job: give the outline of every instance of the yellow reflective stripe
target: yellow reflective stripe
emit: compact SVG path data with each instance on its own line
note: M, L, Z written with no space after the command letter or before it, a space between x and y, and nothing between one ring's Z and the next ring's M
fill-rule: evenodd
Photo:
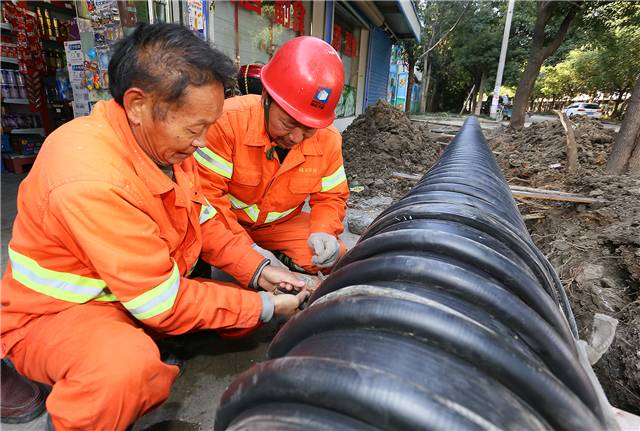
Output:
M214 217L217 213L216 209L210 204L206 198L205 199L206 204L201 206L201 209L199 217L199 223L202 224Z
M8 251L12 269L12 275L14 279L30 289L57 299L63 300L76 303L84 303L103 295L106 284L103 280L82 276L76 274L51 270L40 266L35 260L13 250L9 246Z
M102 295L95 298L94 299L94 300L104 302L114 302L118 301L118 300L114 294L110 293L107 293L105 290Z
M123 304L131 314L139 320L142 320L154 317L170 309L174 304L180 284L180 273L177 264L174 262L173 270L169 278L157 286L149 290L135 298Z
M256 222L259 216L260 211L256 204L249 205L243 202L230 194L227 194L228 197L233 207L237 209L243 210L250 218L254 222Z
M265 220L265 223L269 223L275 221L284 217L288 215L294 211L299 207L297 206L295 207L290 209L283 212L269 212Z
M198 262L197 258L196 260L192 265L188 271L186 272L185 277L189 277L195 268Z
M322 185L321 192L325 192L330 190L334 188L343 182L347 180L346 174L343 166L340 166L334 173L328 176L322 178Z
M228 179L230 179L233 173L233 164L229 162L209 149L210 148L199 148L194 152L194 157L198 163L212 171Z

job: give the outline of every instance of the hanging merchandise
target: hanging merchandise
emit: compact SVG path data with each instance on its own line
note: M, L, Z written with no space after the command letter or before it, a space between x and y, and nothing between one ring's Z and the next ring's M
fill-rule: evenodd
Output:
M208 11L207 5L205 0L187 0L186 5L187 5L188 27L196 33L201 38L206 41L207 40L206 33L207 9Z
M67 70L69 75L70 83L73 95L73 102L72 107L74 117L84 116L90 114L89 93L87 88L83 85L85 73L84 72L84 56L82 49L81 42L77 41L64 42L65 50L65 55L67 59Z
M108 90L108 66L110 58L110 48L115 41L123 36L123 29L118 2L114 0L86 0L88 15L90 23L90 27L83 30L93 33L90 41L83 37L82 47L84 54L84 79L81 85L89 91L89 102L93 103L110 98ZM126 8L127 13L125 20L127 24L136 23L136 18L134 9Z
M19 78L24 84L26 96L29 101L30 111L35 112L41 109L43 102L42 82L41 77L45 72L45 64L37 14L27 10L10 2L3 2L3 10L7 21L11 24L17 40L16 49L19 71L24 78Z

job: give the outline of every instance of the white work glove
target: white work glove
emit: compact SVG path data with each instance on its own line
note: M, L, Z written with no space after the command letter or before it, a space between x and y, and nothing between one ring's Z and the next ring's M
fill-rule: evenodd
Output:
M336 262L339 256L340 246L337 238L331 234L320 232L310 234L308 240L308 244L313 250L315 254L312 258L312 263L317 266L323 268L332 267Z
M286 268L286 267L282 262L278 260L274 254L270 251L263 248L259 246L255 243L254 242L251 246L253 249L259 253L265 258L270 260L270 264L275 267L281 267Z

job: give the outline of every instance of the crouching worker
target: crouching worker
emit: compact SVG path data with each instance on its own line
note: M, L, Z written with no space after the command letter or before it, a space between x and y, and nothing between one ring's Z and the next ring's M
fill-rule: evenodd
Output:
M2 355L8 355L19 372L33 380L54 386L45 405L56 430L122 430L166 399L179 369L161 362L158 348L148 333L179 334L197 330L251 328L275 315L290 316L308 293L273 295L274 289L299 290L304 284L286 269L273 267L247 240L228 231L202 193L192 152L206 144L205 133L223 112L223 85L237 73L230 60L184 27L169 23L139 26L133 34L117 43L109 68L111 101L96 104L90 116L73 120L49 135L32 169L19 188L17 216L9 246L9 264L2 281L2 298L10 303L2 308ZM186 278L199 257L231 274L249 290L228 284Z
M264 89L262 95L249 95L226 99L221 119L208 130L206 147L198 148L194 156L199 164L203 191L211 204L217 209L232 232L254 243L252 248L277 263L274 253L292 269L312 273L331 268L346 248L338 238L343 229L343 222L349 190L343 164L340 133L332 126L335 110L343 88L343 65L336 51L327 43L317 38L302 36L282 44L269 63L261 69L261 79ZM307 197L311 208L310 213L301 211Z

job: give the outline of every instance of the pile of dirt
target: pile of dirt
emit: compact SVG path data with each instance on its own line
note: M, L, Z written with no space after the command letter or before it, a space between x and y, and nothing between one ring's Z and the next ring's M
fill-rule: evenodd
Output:
M562 182L566 179L565 171L566 167L566 132L559 121L545 121L520 130L506 129L498 129L487 135L487 139L494 152L502 169L506 176L534 187ZM615 131L604 127L602 123L597 120L586 117L577 117L570 120L575 125L574 130L578 152L578 165L577 176L591 175L595 173L602 173L616 135Z
M578 171L572 175L566 174L566 133L558 121L545 121L521 130L499 129L488 135L488 140L509 183L571 192L605 201L587 205L536 200L519 201L519 208L522 214L534 214L543 218L528 220L527 225L535 243L549 259L558 272L569 295L582 339L589 339L594 313L602 313L620 320L615 339L609 350L594 367L600 381L612 404L640 415L640 177L604 175L604 169L616 135L615 131L605 128L599 121L588 118L579 117L572 120L578 149Z
M391 174L395 172L423 175L440 156L440 146L430 137L427 125L412 123L405 113L383 101L378 101L375 105L368 107L364 113L355 119L351 125L342 133L345 168L350 186L354 191L350 200L352 204L376 196L388 196L396 200L403 196L412 186L412 182L396 178Z
M563 204L546 202L533 204L540 212L540 206L545 204L544 219L528 222L528 228L535 243L550 260L562 280L569 295L582 339L589 339L594 313L602 313L620 320L615 338L609 350L594 367L597 375L612 405L640 415L640 177L595 175L566 179L566 190L606 200L606 202L587 205ZM526 210L531 204L520 204L521 208Z

